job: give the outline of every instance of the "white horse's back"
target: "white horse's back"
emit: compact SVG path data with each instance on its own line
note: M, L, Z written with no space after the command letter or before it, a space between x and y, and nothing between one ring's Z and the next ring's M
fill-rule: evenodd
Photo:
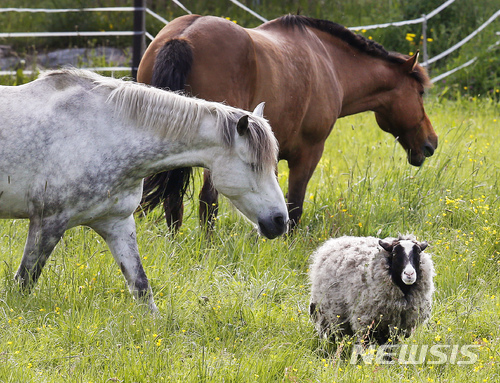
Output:
M46 214L52 214L51 202L56 199L56 205L64 204L91 187L98 188L98 184L92 186L85 182L86 177L88 182L94 177L101 177L110 150L116 150L121 146L122 136L119 141L113 138L127 132L119 132L120 126L115 124L113 110L105 104L106 98L91 91L89 82L77 82L70 85L61 83L62 78L56 76L44 78L19 87L0 87L0 114L1 118L0 131L2 142L0 149L0 189L3 193L0 200L10 201L0 205L0 217L29 218L38 203L45 203Z

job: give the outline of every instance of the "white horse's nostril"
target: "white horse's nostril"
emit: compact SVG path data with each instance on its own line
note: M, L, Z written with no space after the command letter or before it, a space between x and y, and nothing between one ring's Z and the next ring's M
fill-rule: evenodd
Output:
M266 219L258 219L258 225L261 233L268 238L272 239L285 233L287 229L287 220L283 214L280 213Z
M273 223L274 221L275 225L279 227L282 226L286 224L284 216L281 214L277 214L273 219Z

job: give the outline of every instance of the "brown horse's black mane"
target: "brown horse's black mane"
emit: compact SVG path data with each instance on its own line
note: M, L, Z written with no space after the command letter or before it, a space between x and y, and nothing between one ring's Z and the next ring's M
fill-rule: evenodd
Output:
M389 52L380 44L363 36L354 33L348 29L341 25L327 20L317 19L305 16L288 14L277 19L277 21L286 27L297 27L303 29L306 27L314 28L332 35L339 38L360 51L375 57L381 58L390 62L402 64L407 58L399 53ZM419 82L426 87L428 86L430 81L426 72L422 67L418 66L411 74Z

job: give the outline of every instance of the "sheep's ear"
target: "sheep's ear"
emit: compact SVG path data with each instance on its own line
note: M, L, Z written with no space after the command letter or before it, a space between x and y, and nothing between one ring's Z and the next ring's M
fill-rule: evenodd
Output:
M381 240L379 240L379 245L385 250L390 253L392 253L393 247L394 247L394 243L392 242L388 242Z
M428 247L428 243L426 241L418 243L419 247L420 247L421 251L423 251Z

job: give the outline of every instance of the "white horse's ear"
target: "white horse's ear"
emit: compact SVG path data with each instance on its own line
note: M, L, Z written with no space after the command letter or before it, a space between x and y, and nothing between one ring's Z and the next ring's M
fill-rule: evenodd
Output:
M265 102L260 102L255 108L253 112L253 114L259 117L264 117L264 112Z
M249 116L247 115L243 115L239 120L237 124L237 131L240 136L244 135L247 132L248 128L248 120Z

